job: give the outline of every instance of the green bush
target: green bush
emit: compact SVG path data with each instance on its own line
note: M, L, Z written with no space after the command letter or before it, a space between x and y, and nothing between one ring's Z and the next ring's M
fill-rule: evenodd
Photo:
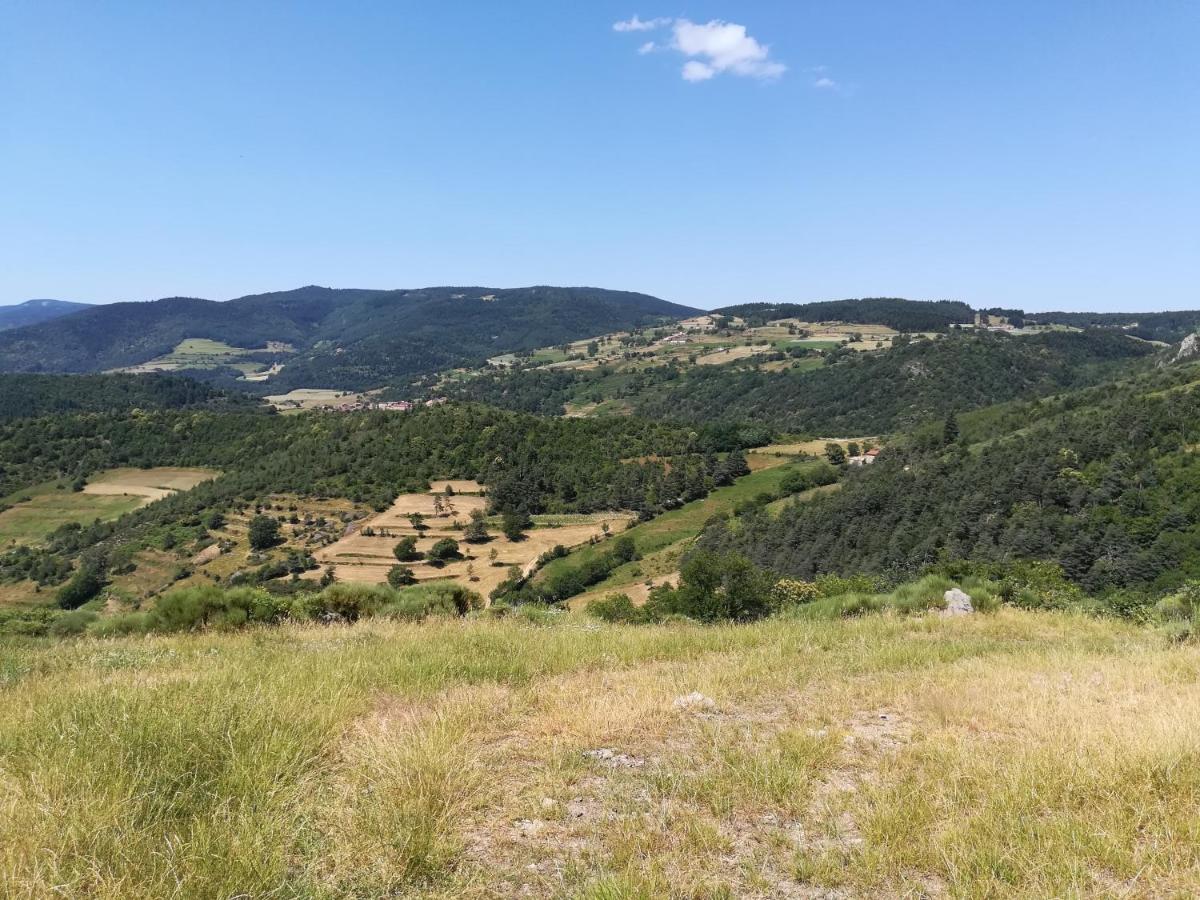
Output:
M399 619L418 620L430 615L464 616L470 611L482 608L482 599L479 594L448 580L430 582L416 585L393 592L392 598L380 608L378 615Z
M171 632L211 628L227 630L238 628L250 623L275 624L287 616L289 609L285 599L260 589L252 588L222 589L216 586L202 585L172 591L162 596L147 616L146 623L149 630L159 632Z
M640 621L645 617L639 609L625 593L615 593L602 598L594 600L585 607L585 612L589 615L607 622L620 623L630 623Z
M323 619L341 619L347 621L352 621L375 614L395 598L395 592L387 586L350 583L334 583L313 597L307 608L308 613L314 618Z
M441 565L450 560L462 558L458 542L451 538L441 538L426 553L427 560L434 565Z
M416 549L417 537L410 535L402 538L394 545L393 552L396 558L400 562L408 562L417 560L421 558L421 553Z
M77 609L57 616L50 624L48 628L48 635L56 637L65 637L83 634L98 617L97 613L90 610Z
M411 568L406 566L397 565L390 568L388 572L387 579L389 585L394 588L399 588L411 585L416 584L417 580Z
M149 629L148 614L139 612L132 612L99 618L89 627L89 634L98 637L113 637L146 633Z
M84 564L58 592L57 601L60 607L67 610L74 610L98 595L104 586L104 580L101 573L96 567Z
M1200 581L1192 580L1187 582L1175 592L1159 601L1155 608L1155 614L1172 638L1178 640L1188 639L1200 634Z

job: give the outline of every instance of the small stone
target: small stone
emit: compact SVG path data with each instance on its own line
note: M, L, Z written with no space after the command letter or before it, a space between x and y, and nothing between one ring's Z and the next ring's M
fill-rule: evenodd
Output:
M592 750L584 751L584 755L610 768L640 768L646 763L643 758L623 753L617 753L608 747Z
M557 805L557 801L555 799L548 797L544 797L541 801L542 808L546 810L554 809Z
M674 700L674 709L682 711L704 710L709 711L715 709L716 705L713 699L697 691L692 692L678 697Z

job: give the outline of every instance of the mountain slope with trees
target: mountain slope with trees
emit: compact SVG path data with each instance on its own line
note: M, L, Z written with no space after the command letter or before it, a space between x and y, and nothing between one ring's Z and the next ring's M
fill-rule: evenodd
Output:
M481 361L488 357L693 314L695 310L642 294L587 288L537 287L523 288L443 287L418 290L342 290L314 287L218 302L192 298L171 298L145 303L120 303L96 307L56 320L0 333L0 370L12 372L93 372L140 364L168 352L186 338L205 338L244 348L264 348L268 342L287 343L299 352L288 355L286 370L272 387L316 386L353 389L375 386L389 378Z
M67 413L130 412L134 410L175 409L200 407L233 409L258 405L260 401L247 395L218 389L185 377L153 374L61 375L0 374L0 420L37 417Z
M964 416L963 427L927 428L887 446L874 465L849 474L838 493L784 509L777 518L749 515L732 528L717 524L704 535L704 546L740 552L762 565L806 579L821 573L882 573L900 577L944 558L980 564L1038 560L1058 564L1067 577L1091 593L1171 590L1200 572L1200 367L1188 366L1059 398Z

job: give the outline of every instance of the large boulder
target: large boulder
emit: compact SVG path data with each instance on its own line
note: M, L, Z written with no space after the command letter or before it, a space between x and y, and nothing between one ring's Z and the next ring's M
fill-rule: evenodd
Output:
M945 607L941 614L948 616L966 615L974 612L972 597L956 587L944 592Z
M1192 334L1185 337L1182 341L1177 351L1171 361L1171 363L1180 363L1189 361L1200 355L1200 343L1197 334Z

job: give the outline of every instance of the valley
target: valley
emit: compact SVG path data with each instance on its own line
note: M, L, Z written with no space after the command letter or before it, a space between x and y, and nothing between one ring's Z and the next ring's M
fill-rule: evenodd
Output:
M118 373L0 374L0 692L5 692L0 809L0 880L36 896L52 882L95 897L156 896L174 878L206 894L545 896L821 896L1024 894L1190 891L1200 867L1184 835L1191 787L1180 775L1150 792L1146 773L1188 771L1187 715L1200 625L1199 360L1124 331L900 300L838 301L812 309L742 307L613 324L577 296L540 312L584 302L571 337L527 329L506 345L394 364L394 344L323 345L273 329L270 341L186 337ZM525 322L529 306L458 290L444 302L486 308L490 328ZM170 859L146 850L170 828L183 835ZM1129 825L1125 813L1136 801L1158 825ZM250 793L262 797L231 823L227 811ZM66 812L53 820L36 815L52 795ZM355 294L354 308L398 298Z

